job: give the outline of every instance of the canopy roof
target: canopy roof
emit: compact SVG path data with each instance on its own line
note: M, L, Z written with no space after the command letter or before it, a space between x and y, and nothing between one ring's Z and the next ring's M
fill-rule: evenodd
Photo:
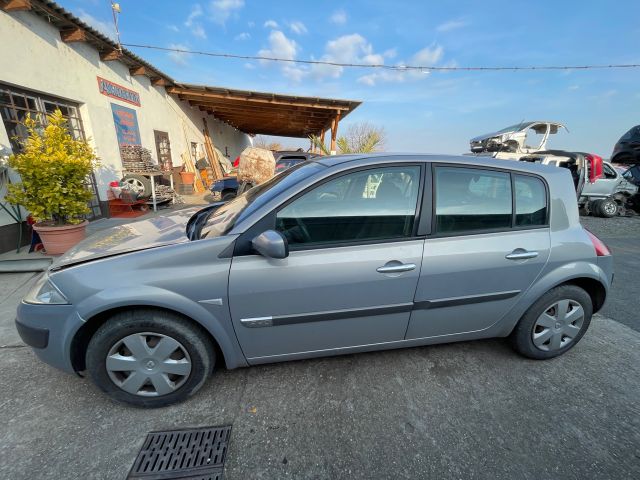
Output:
M333 120L337 118L343 118L362 103L358 101L288 95L231 89L218 87L176 83L167 89L168 93L176 95L181 99L246 133L298 137L306 137L312 134L317 135L329 129Z

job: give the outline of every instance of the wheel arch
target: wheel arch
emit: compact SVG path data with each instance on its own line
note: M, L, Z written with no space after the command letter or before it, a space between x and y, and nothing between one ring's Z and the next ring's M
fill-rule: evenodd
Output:
M221 334L217 336L201 322L179 310L152 304L137 304L133 305L125 305L113 306L97 312L85 320L84 324L74 334L70 347L70 360L75 372L83 371L86 366L86 353L90 340L100 327L106 323L112 316L122 311L141 310L152 310L170 313L182 317L203 333L211 342L217 356L222 362L225 368L235 368L244 365L244 361L240 361L228 339L224 339Z
M575 285L586 291L591 298L593 306L593 313L598 312L604 305L608 291L604 273L597 273L585 263L579 262L570 265L575 269L573 274L568 276L563 274L557 269L550 272L541 279L529 290L524 298L501 320L495 324L496 329L495 336L508 336L514 329L522 317L537 300L548 291L563 285Z

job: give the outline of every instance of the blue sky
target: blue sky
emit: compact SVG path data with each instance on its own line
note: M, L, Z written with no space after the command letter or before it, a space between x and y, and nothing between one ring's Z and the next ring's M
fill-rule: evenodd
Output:
M458 66L498 65L502 66L640 63L640 4L639 0L594 1L497 1L443 0L439 2L389 0L307 1L209 0L205 1L121 0L120 30L122 42L207 51L301 59L324 59L342 62ZM366 121L384 127L387 133L387 150L444 153L466 153L469 138L526 120L546 119L566 124L570 132L559 135L550 147L589 151L608 157L616 140L629 128L640 123L640 69L586 71L402 73L364 69L301 66L222 59L131 48L177 81L283 93L363 100L363 105L345 119L340 128L353 122ZM105 0L59 0L60 4L107 34L113 31L109 2ZM283 141L288 145L307 145L306 141Z

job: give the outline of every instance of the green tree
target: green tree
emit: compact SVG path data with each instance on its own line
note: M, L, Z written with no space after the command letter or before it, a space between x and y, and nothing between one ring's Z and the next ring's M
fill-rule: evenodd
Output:
M378 151L383 151L385 147L386 135L384 128L375 126L367 122L360 122L362 123L353 124L348 127L345 134L337 138L337 146L339 154L366 153L370 153ZM312 135L309 140L326 155L330 154L329 149L323 143L318 136Z
M59 109L47 116L46 124L27 116L24 123L28 131L28 137L23 144L23 151L9 157L9 166L21 176L21 182L9 186L9 191L6 199L11 203L25 207L37 222L46 222L53 225L78 224L84 220L83 215L89 212L87 203L92 195L85 182L88 176L97 165L97 158L91 147L86 141L74 139L69 132L66 121Z

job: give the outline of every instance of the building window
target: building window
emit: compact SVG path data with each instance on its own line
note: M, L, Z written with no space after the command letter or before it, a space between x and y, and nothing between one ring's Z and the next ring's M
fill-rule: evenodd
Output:
M63 116L67 121L69 131L75 139L85 139L83 128L77 104L61 99L0 84L0 116L4 124L13 153L18 153L22 151L22 142L29 136L24 123L29 113L33 119L39 117L46 123L46 115L52 114L56 109L60 109ZM98 198L95 177L93 173L86 179L87 186L91 191L93 196L88 205L90 209L87 219L93 219L102 216Z
M52 114L56 109L60 109L67 122L70 133L77 139L85 139L77 105L67 101L13 88L0 84L0 113L7 132L12 149L16 153L22 150L21 142L27 138L27 131L24 123L29 113L33 119L39 116L46 123L46 115Z

